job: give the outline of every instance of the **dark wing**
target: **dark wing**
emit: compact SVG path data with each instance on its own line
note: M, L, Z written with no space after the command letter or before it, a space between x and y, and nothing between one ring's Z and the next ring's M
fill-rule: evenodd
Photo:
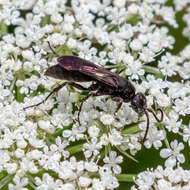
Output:
M102 67L98 66L91 62L75 56L62 56L57 59L57 62L58 60L60 66L67 70L72 71L77 71L93 78L112 87L117 88L118 86L118 78L119 76L107 70Z

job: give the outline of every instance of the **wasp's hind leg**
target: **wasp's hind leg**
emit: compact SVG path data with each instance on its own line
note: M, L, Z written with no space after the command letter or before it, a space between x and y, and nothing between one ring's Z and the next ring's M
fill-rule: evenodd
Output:
M48 98L53 94L57 92L67 84L68 84L68 82L64 82L64 83L53 89L46 98L42 101L36 104L29 106L28 106L22 109L24 109L25 110L29 108L35 107L40 105L46 101L47 101Z
M42 104L43 103L45 103L52 94L56 93L66 85L70 85L80 90L89 90L89 89L92 85L88 88L86 88L79 84L72 82L64 82L64 83L53 89L45 99L38 103L30 106L28 106L24 108L23 109L25 110L29 108L36 107Z
M80 121L80 115L82 108L82 107L84 103L89 97L94 96L100 96L96 93L98 92L94 93L91 93L87 95L87 96L83 98L79 108L78 115L78 120L77 118L79 125L81 124ZM101 86L97 83L94 83L92 84L87 88L81 90L95 91L99 89L100 87Z

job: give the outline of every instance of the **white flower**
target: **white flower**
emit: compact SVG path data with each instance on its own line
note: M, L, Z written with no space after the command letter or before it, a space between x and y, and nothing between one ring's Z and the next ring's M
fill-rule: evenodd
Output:
M130 47L131 47L133 51L140 51L142 48L143 47L141 41L137 39L135 39L130 43Z
M184 1L179 0L175 0L174 2L175 8L177 11L181 11L182 9L186 7L186 6L189 1L187 0L182 0Z
M85 127L79 127L75 125L72 127L72 130L64 130L62 134L64 138L66 138L70 141L72 141L79 140L84 138L84 134L83 134L85 131L86 130Z
M185 62L184 62L182 66L178 68L178 72L180 76L184 79L189 79L190 72L188 68L190 67L190 61L189 60Z
M17 148L15 152L15 156L18 158L20 158L24 157L24 150Z
M76 190L75 186L77 186L73 183L65 183L67 184L63 184L62 189L67 190Z
M35 182L37 186L37 190L48 189L59 189L63 188L63 184L61 180L57 179L59 180L54 181L54 178L49 175L48 173L44 173L42 179L38 178L40 177L35 177Z
M5 150L0 150L0 171L4 170L3 169L3 166L10 161L10 155L9 151Z
M109 157L105 157L103 160L105 164L104 166L109 168L114 170L112 171L116 174L122 173L121 172L121 167L117 164L121 164L123 162L123 158L122 156L118 156L117 158L117 153L115 151L111 151L110 153L109 151Z
M61 164L56 167L58 168L55 168L55 170L58 174L60 178L64 180L68 180L70 181L76 178L77 176L77 171L78 173L76 166L77 164L76 162L76 165L71 165L73 164L69 161L64 161L60 163Z
M21 178L20 180L20 178L17 174L13 179L14 184L10 183L9 186L9 190L17 190L18 189L23 190L27 190L27 188L23 188L28 184L28 178Z
M88 158L92 156L93 154L93 156L97 156L99 153L99 151L102 147L103 146L99 143L97 138L95 137L91 139L91 141L92 142L86 143L83 145L85 157Z
M184 149L184 144L180 142L179 145L177 140L173 140L175 141L172 141L170 145L172 147L170 148L166 148L161 150L160 152L160 156L164 158L165 158L169 157L168 158L165 163L166 168L167 167L171 167L175 166L177 162L182 163L186 162L185 161L185 158L183 154L179 152Z
M37 173L38 172L38 168L35 164L34 161L29 159L25 157L24 156L20 162L20 168L18 172L19 173L21 174L19 175L23 175L27 172L33 173Z
M31 160L34 159L35 160L39 160L41 157L43 153L40 151L36 149L34 150L33 150L29 152L26 153L27 158Z
M148 132L148 138L149 139L145 140L144 144L146 148L151 148L152 144L156 149L158 149L162 146L162 142L161 141L165 139L166 135L165 131L163 130L158 130L156 127L152 126L151 126Z
M99 128L94 125L92 127L91 125L88 129L88 132L91 138L92 137L98 137L100 130Z
M34 52L30 50L24 50L26 51L22 51L22 56L29 61L33 61L34 59Z
M99 170L100 177L104 187L108 189L113 189L118 187L119 185L117 178L112 174L111 170L107 167L101 167Z
M128 13L132 14L133 15L138 13L138 5L134 3L133 3L129 5L128 8Z
M125 1L121 0L114 0L113 3L116 7L121 8L123 8L125 5Z
M52 22L57 24L62 22L63 18L59 13L53 13L55 14L51 15L51 20Z
M175 111L181 115L186 116L184 115L190 114L190 107L189 103L190 97L184 97L183 99L181 98L176 99L174 102L174 104L175 104L173 108L174 108Z
M61 153L62 153L62 154L65 158L69 157L69 152L63 149L65 149L69 144L67 140L66 142L66 140L62 142L60 137L59 136L55 139L55 143L57 144L52 144L50 147L50 149L56 152Z
M49 133L54 133L55 129L54 126L49 122L51 121L45 120L39 120L38 122L38 126L42 129L48 132Z
M84 163L85 169L89 172L97 172L98 170L98 165L96 163L92 162L86 162Z
M43 154L39 160L38 161L39 164L44 168L48 170L49 169L56 170L56 169L58 166L58 164L61 158L61 153L55 150L54 151L54 147L50 147L50 150L46 145L43 149Z
M135 180L135 182L138 187L133 186L131 189L134 190L140 189L141 190L153 189L162 190L174 190L181 189L188 190L190 187L189 178L190 180L190 172L189 170L185 170L181 167L174 168L174 169L170 167L163 168L160 166L158 166L155 170L151 169L148 169L148 171L143 172L139 174Z
M18 167L18 164L14 163L6 163L4 166L4 167L6 170L8 174L15 174L16 171Z
M177 64L178 58L177 56L173 56L169 53L166 53L166 55L161 57L161 61L158 62L158 66L163 74L164 76L168 76L170 77L177 74L176 71L180 70L179 69Z
M88 177L81 176L80 178L79 176L79 183L78 181L79 186L81 186L83 188L87 188L91 183L92 179L91 179Z
M7 6L4 6L2 10L1 16L7 26L8 25L13 24L13 25L17 22L19 15L20 17L20 12L13 6L10 4L9 3L9 7L7 3Z
M168 180L162 179L158 180L157 184L158 182L158 187L159 189L170 190L172 189L172 183L167 181Z
M67 44L68 48L72 49L76 48L77 44L77 41L75 39L71 38L69 38L67 42Z
M24 35L17 35L16 40L16 45L22 48L28 48L30 46L31 42L31 41L27 39Z
M93 190L105 190L105 187L103 183L100 179L96 178L93 178L92 182L92 186Z
M161 10L157 9L156 12L158 15L162 15L162 18L175 28L179 27L178 26L178 25L175 18L175 12L171 6L167 7L169 6L164 6L159 9Z
M63 45L64 44L66 40L66 36L59 33L53 33L52 35L48 36L49 37L45 40L49 41L49 43L55 46L59 45Z
M45 142L42 140L36 138L36 136L32 137L29 137L28 141L29 139L29 144L34 147L37 148L41 148L45 146Z
M149 171L145 171L145 172L138 174L137 179L136 178L135 182L142 190L146 190L151 188L150 187L154 184L154 177L155 179L154 173L152 173Z
M174 133L178 133L181 126L182 126L182 122L180 121L179 120L179 113L178 115L175 111L171 111L169 114L169 118L165 117L165 122L166 126L165 127L169 130L167 131L172 131Z
M120 145L121 143L123 138L122 137L120 132L115 129L112 129L109 134L108 136L110 143L114 146Z
M107 114L102 113L101 117L100 118L101 122L105 125L111 125L114 120L114 119L113 115Z
M127 68L125 72L127 76L131 75L133 76L131 76L132 78L133 79L137 79L138 81L139 77L140 76L144 75L144 70L142 69L142 65L140 61L135 61L131 64L129 64L128 63Z
M103 134L100 139L100 143L105 146L109 144L109 139L107 135L108 134Z

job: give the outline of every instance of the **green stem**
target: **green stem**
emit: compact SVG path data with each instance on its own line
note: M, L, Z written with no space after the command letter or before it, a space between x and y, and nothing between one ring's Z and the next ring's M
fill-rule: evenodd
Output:
M13 80L9 89L11 92L13 91L15 83L16 83L17 79L17 77L14 77L14 80Z
M137 175L135 174L117 174L116 176L119 182L134 182L134 177L135 179Z
M35 190L38 188L34 185L35 183L35 182L34 178L30 175L28 173L27 177L29 180L29 185Z
M1 180L0 183L0 189L1 189L11 181L14 176L13 173L12 175L8 175Z
M3 36L7 34L8 32L8 28L6 24L5 25L3 21L1 21L0 24L0 34Z
M159 69L156 68L151 66L143 65L143 68L146 72L154 74L158 77L163 78L164 78L164 77L159 70Z
M116 176L119 182L133 182L134 181L134 177L135 179L137 175L135 174L117 174L114 176ZM99 173L94 173L90 176L92 177L95 177L100 178L100 177Z
M165 143L167 148L170 149L171 149L169 142L167 138L167 135L166 138L164 140ZM165 131L166 132L166 131L163 125L161 125L161 129ZM167 134L168 133L166 133L166 134Z
M70 155L72 155L76 153L81 152L83 147L83 144L79 144L79 145L72 146L66 149L68 152L69 150Z
M119 152L120 152L127 157L137 163L138 163L138 160L137 160L132 156L129 154L124 150L118 146L115 146Z
M134 134L141 131L136 123L134 126L128 128L123 130L122 132L123 136L125 134Z

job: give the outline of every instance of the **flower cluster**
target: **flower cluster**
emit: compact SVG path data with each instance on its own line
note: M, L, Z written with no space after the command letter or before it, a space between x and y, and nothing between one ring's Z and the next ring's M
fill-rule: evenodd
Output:
M187 24L183 31L183 37L190 37L190 11L187 1L176 0L172 6L167 5L167 0L132 1L118 0L63 0L0 0L0 142L0 171L2 175L0 181L1 187L12 189L73 189L98 190L115 189L119 187L119 181L123 171L121 165L124 159L123 155L135 160L134 156L142 147L142 142L147 126L146 113L139 119L136 112L130 107L130 103L123 103L116 114L117 104L110 97L104 96L92 97L84 102L80 115L80 125L77 120L79 108L81 101L86 95L86 91L80 91L68 85L64 87L37 107L24 108L35 104L44 100L52 89L61 84L60 80L44 76L44 72L51 66L57 64L56 55L76 55L108 69L114 73L117 68L121 71L120 75L127 78L135 87L137 92L141 92L145 94L147 101L147 107L153 109L161 108L165 114L162 124L155 120L154 113L149 115L149 130L143 146L159 150L161 158L165 158L165 169L159 167L155 170L149 170L140 174L135 182L142 189L165 189L175 185L188 187L189 172L178 166L186 161L182 152L186 141L190 147L190 126L186 121L190 112L190 84L189 80L190 72L190 45L185 46L176 56L170 52L175 46L175 39L171 34L169 28L177 29L179 24L176 20L176 14L180 11L184 11L183 19ZM184 142L170 141L167 137L168 132L182 136ZM85 88L90 83L81 83ZM177 178L176 172L180 173L181 177Z
M172 190L182 189L186 190L189 189L190 185L190 170L184 170L182 167L178 166L175 168L169 168L163 169L162 166L158 166L155 170L151 169L141 173L137 176L137 180L136 178L135 181L137 187L134 186L130 189L133 190L147 190L145 189L154 190L154 189L161 190L165 189Z

